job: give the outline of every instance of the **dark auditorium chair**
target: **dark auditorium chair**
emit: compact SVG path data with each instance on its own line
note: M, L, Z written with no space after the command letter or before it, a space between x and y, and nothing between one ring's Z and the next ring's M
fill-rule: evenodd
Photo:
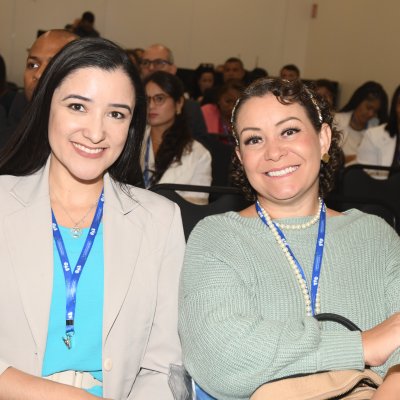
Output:
M166 184L157 184L150 188L150 190L163 196L177 203L181 210L184 231L186 240L187 240L191 231L198 222L207 216L222 213L229 211L239 211L249 206L251 203L245 199L240 189L233 187L209 186L184 185L180 184ZM213 196L213 200L205 205L200 205L189 202L182 197L175 191L183 191L206 192Z
M370 204L371 210L381 208L385 208L388 212L394 215L396 222L396 230L400 235L400 170L387 167L368 165L355 164L345 168L339 180L339 186L336 192L338 196L344 196L348 198L357 198L361 205L362 200L366 204ZM375 179L368 174L365 170L380 170L385 171L389 174L387 179Z
M195 138L210 152L212 159L212 186L230 186L230 172L232 164L232 157L234 150L234 145L225 143L221 140L222 136L215 134L208 134Z

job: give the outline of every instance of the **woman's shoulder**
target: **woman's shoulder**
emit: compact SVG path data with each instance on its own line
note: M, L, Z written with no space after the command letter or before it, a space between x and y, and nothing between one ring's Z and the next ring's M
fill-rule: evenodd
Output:
M378 241L379 236L383 238L388 235L393 235L398 236L396 232L384 219L379 216L363 212L357 209L351 209L344 212L340 215L329 218L330 231L339 235L344 240L351 238L357 238L360 240L365 240L369 238Z
M397 141L395 137L392 138L389 133L386 129L386 123L373 127L367 129L363 137L367 139L365 140L369 140L374 143L380 144L383 142Z
M211 160L211 155L208 149L202 144L199 141L195 140L194 139L191 145L191 151L200 158L205 156L209 156Z
M236 239L240 240L248 236L254 235L256 230L260 230L260 223L258 218L249 218L243 217L237 212L230 211L225 213L212 215L201 220L195 227L192 232L190 239L194 242L200 241L205 243L208 242L214 246L218 246L219 241L220 242L226 243L231 240Z
M350 111L348 112L339 112L335 114L334 118L334 122L339 129L342 129L348 125L350 121L352 112Z
M137 209L141 210L147 214L157 218L164 218L165 220L172 217L178 207L177 205L165 197L155 193L149 190L130 185L121 185L111 179L117 197L120 203L128 203L128 208ZM107 200L107 192L106 194L106 202Z

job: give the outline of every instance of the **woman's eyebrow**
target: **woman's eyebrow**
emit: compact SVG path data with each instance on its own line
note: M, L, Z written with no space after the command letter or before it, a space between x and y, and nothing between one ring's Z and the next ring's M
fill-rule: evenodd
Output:
M292 120L296 120L302 122L298 117L292 116L288 116L290 117L285 118L282 120L279 121L274 125L277 126L284 124L284 123L289 121Z
M261 131L261 129L257 127L246 127L244 128L238 133L242 134L243 132L250 131Z

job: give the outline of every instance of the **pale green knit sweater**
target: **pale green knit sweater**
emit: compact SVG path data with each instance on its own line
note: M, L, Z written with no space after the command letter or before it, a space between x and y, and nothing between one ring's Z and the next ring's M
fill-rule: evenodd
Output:
M328 322L321 325L313 318L305 316L305 303L296 278L270 231L258 218L244 218L232 212L206 218L197 225L189 238L181 281L179 326L186 368L200 386L216 398L221 400L248 399L257 387L268 381L295 374L336 369L364 369L363 354L360 332L349 332L341 326ZM326 239L320 279L321 311L341 314L356 323L363 330L373 327L400 309L400 238L389 225L377 217L364 214L357 210L349 210L346 215L327 218ZM288 242L304 270L309 282L313 263L318 224L307 229L298 231L285 230ZM389 365L400 363L400 356L397 351L388 362L376 370L383 376ZM307 217L280 221L288 223L305 223Z

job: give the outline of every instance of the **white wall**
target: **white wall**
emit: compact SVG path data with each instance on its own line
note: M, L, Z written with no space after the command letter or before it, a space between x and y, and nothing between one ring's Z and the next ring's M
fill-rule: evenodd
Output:
M400 55L398 41L399 30L400 2L396 0L319 0L313 2L318 4L318 17L310 22L310 32L306 57L305 74L310 77L319 78L327 77L339 81L341 85L341 105L345 104L355 89L367 80L374 80L382 84L390 97L400 82L400 76L398 69L400 62Z
M32 44L38 29L47 29L63 27L88 10L93 11L96 16L96 27L104 37L111 39L126 47L145 47L156 42L162 42L174 50L177 66L191 68L195 67L201 62L223 63L229 56L239 56L244 62L246 68L253 69L258 59L258 66L266 68L270 74L277 74L282 64L296 62L302 70L305 63L310 15L311 0L70 0L66 1L46 0L0 0L0 52L6 60L9 80L22 84L22 76L26 55L26 50Z

